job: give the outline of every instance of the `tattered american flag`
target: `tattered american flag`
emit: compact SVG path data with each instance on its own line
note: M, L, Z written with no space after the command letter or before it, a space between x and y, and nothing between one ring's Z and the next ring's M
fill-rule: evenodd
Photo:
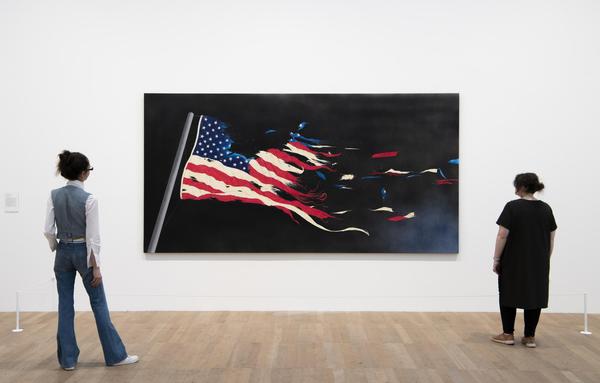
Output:
M325 227L322 221L332 217L329 213L312 206L311 203L321 202L326 198L326 194L306 191L299 181L299 177L306 171L334 171L328 158L338 155L315 151L292 137L282 149L271 148L260 151L251 159L231 150L233 142L227 133L227 125L212 117L202 115L199 120L194 148L186 164L182 175L180 198L198 200L212 199L224 202L238 202L263 205L277 209L287 214L295 221L295 216L322 230L332 232L356 231L368 234L365 230L353 226L337 230Z

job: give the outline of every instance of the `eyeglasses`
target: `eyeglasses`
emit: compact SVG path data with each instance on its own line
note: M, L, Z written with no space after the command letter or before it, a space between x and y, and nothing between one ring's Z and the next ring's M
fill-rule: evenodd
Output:
M93 171L94 169L95 168L91 167L86 170L88 171Z

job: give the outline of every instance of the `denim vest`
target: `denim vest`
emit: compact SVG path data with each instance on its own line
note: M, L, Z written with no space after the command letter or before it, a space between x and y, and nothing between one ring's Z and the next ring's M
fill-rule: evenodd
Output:
M78 238L84 238L86 233L86 201L91 194L76 186L68 185L58 189L52 190L51 195L54 208L54 212L57 229L57 238L63 240L68 240Z

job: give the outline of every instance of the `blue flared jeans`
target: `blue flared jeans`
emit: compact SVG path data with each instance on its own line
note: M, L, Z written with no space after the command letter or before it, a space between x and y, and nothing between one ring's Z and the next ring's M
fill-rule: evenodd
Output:
M92 287L93 269L87 266L87 249L85 243L72 243L60 242L57 248L54 266L59 299L58 309L57 353L59 364L64 368L74 367L77 363L80 351L77 345L74 327L74 285L76 273L80 274L85 288L87 292L94 315L106 365L113 365L123 360L128 356L125 347L111 320L102 282L98 287Z

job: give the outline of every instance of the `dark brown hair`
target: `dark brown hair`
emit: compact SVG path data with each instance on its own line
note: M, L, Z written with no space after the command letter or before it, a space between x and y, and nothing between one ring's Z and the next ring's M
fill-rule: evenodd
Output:
M514 187L518 190L523 189L528 193L534 193L540 191L544 189L544 184L540 182L538 176L534 173L521 173L516 176L513 183Z
M90 165L88 158L84 154L77 152L72 152L65 150L58 155L59 159L57 166L57 173L69 180L77 180L81 174L83 172L89 169Z

